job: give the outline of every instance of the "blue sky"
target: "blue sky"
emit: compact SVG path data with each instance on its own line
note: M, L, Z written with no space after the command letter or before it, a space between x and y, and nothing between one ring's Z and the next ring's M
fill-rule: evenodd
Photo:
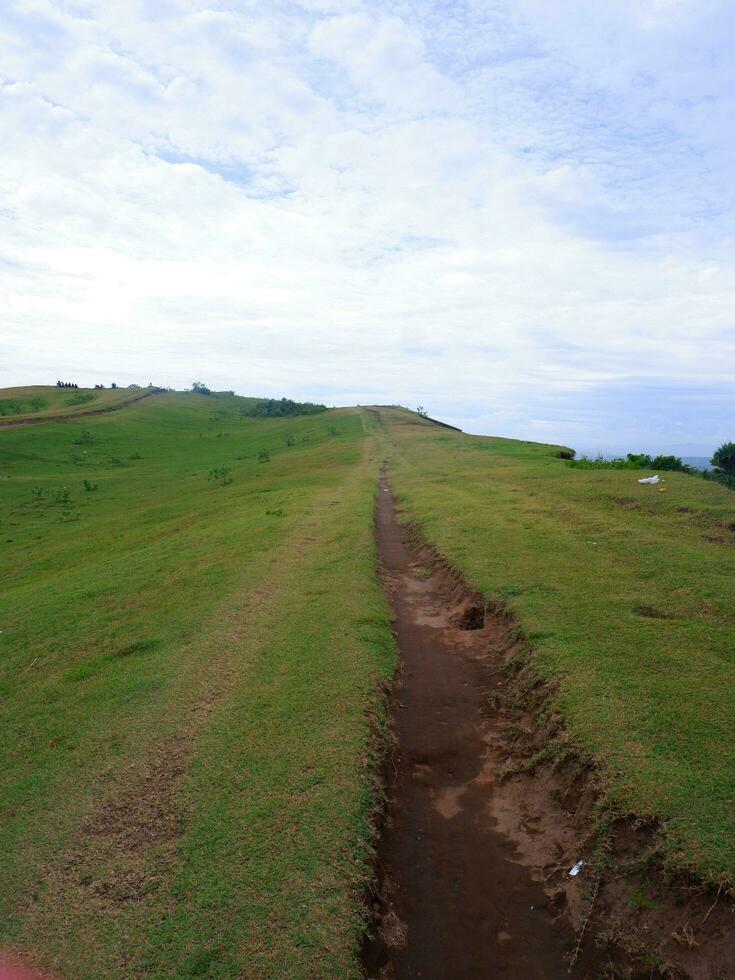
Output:
M735 434L732 387L735 360L735 63L731 57L735 7L719 0L618 0L613 4L546 0L221 2L0 0L0 384L46 382L69 376L81 383L143 381L183 387L196 378L244 393L318 398L332 404L379 401L422 405L472 431L564 442L582 448L670 448L703 453Z

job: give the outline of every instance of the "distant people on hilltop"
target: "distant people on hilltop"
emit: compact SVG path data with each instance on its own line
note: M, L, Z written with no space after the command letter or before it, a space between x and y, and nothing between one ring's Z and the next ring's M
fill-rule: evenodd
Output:
M57 387L68 388L78 388L78 384L76 383L57 381L56 384Z

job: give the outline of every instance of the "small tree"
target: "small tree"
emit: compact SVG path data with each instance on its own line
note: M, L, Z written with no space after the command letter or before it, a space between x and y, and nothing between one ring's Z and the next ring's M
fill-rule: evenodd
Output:
M735 476L735 444L731 441L724 444L716 450L711 459L711 464L717 472L730 476Z
M211 394L211 390L203 383L198 381L194 381L192 385L192 391L203 395L207 395Z
M428 412L422 405L418 405L416 410L417 414L418 414L423 417L428 417Z

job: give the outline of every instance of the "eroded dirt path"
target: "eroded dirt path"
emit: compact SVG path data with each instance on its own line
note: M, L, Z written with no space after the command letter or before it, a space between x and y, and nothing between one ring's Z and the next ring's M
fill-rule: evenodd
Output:
M380 559L387 582L402 665L394 690L393 717L397 746L386 768L388 811L378 849L379 890L377 931L362 953L368 978L568 978L569 955L575 943L574 933L516 842L500 828L505 824L522 824L527 815L516 811L517 821L502 819L507 802L496 799L502 760L491 695L502 675L503 624L483 615L482 607L455 587L442 568L422 567L420 554L410 552L402 538L391 491L383 479L379 491L377 526ZM594 976L580 959L573 972L574 977ZM526 825L529 838L535 827Z

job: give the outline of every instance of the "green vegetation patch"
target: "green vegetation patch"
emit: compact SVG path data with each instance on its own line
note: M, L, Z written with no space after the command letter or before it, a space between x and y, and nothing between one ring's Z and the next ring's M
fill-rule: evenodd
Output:
M301 416L318 414L327 411L326 406L322 404L305 402L304 403L296 402L286 398L279 399L266 399L259 401L248 410L248 416L256 418L276 418L294 416Z

